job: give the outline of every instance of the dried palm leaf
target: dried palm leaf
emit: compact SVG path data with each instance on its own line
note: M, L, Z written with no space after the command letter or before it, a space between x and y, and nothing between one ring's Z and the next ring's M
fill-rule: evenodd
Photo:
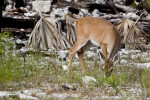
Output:
M61 29L62 29L61 22L55 19L52 19L48 17L42 17L37 23L33 31L32 32L30 37L29 40L27 47L30 47L35 49L46 50L51 49L60 50L67 49L71 48L74 43L75 43L76 39L76 35L74 27L75 19L71 17L67 16L69 17L66 17L67 27L67 35L63 33ZM68 39L67 37L68 35Z
M125 35L126 35L134 23L135 22L130 19L126 18L127 19L123 19L119 24L118 22L117 29L122 33L120 34L124 36Z
M75 28L75 24L76 18L73 18L73 15L68 14L67 16L66 14L66 23L67 31L66 35L67 33L67 39L71 42L69 43L73 46L76 41L76 35ZM72 16L72 17L71 18L71 16Z
M138 21L139 21L141 17L144 13L143 12L140 16L135 22L130 19L126 18L128 19L124 19L117 25L117 29L121 32L122 36L124 36L124 42L127 44L131 44L129 45L133 44L135 47L135 43L139 42L141 45L147 48L149 47L145 45L141 40L142 39L140 38L145 39L145 35L143 34L147 34L145 31L136 25Z
M54 36L55 27L54 27L56 22L58 21L54 19L50 19L49 17L42 17L37 23L33 31L32 32L30 37L28 43L27 47L30 47L36 49L46 50L50 48L53 48L53 39L52 39Z

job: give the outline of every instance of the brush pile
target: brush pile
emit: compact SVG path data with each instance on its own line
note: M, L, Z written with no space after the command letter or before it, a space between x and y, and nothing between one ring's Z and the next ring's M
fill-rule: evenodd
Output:
M65 50L71 48L74 44L76 40L76 36L74 24L76 19L86 16L100 17L108 20L116 26L120 32L122 37L122 44L126 45L121 47L133 47L134 49L138 49L145 50L149 49L150 39L150 11L148 6L142 6L146 3L148 5L147 1L134 2L136 5L136 7L127 6L126 2L124 2L120 0L115 1L111 0L86 0L86 2L81 0L82 1L74 0L62 0L40 1L33 1L31 0L27 2L26 6L21 9L26 9L26 12L22 14L26 17L37 16L41 17L40 18L31 34L29 39L28 46L29 47L36 49L45 50L51 49L58 50ZM8 16L9 14L5 12L2 16ZM7 12L10 5L9 4L6 8ZM14 13L14 10L10 10L13 11Z

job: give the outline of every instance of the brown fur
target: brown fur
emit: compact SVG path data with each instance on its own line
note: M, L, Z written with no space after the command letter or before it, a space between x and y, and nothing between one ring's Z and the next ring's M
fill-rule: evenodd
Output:
M76 26L77 40L74 46L70 49L69 58L68 70L68 74L70 74L71 70L71 62L74 54L80 49L80 52L78 52L79 60L80 62L85 75L86 75L86 68L83 61L83 54L84 50L88 47L89 43L88 41L90 40L91 42L95 41L93 42L97 44L102 47L102 54L104 55L103 59L104 61L104 65L103 67L105 72L110 72L111 69L112 71L113 63L113 58L120 49L120 42L121 44L120 34L115 27L111 23L106 20L101 18L88 17L84 17L79 19L76 21ZM109 51L108 53L107 55L107 51Z

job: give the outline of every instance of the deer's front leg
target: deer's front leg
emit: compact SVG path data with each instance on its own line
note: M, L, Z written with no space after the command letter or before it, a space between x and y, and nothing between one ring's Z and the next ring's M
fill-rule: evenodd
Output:
M79 52L78 53L79 61L80 61L82 68L83 71L85 76L87 75L87 71L86 67L84 63L83 56L83 51Z

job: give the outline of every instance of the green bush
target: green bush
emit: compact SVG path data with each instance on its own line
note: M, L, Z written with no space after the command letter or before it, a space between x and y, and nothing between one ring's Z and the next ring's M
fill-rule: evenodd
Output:
M11 53L7 53L7 56L9 57L5 57L1 60L0 69L0 84L2 85L3 84L10 83L14 81L20 80L21 75L22 77L22 73L23 71L21 67L20 67L22 62L18 57L14 57Z
M147 0L147 3L150 8L150 0Z
M4 54L5 52L5 50L12 48L12 43L10 38L11 34L10 32L3 32L1 33L0 34L0 55ZM8 47L10 48L7 48Z

